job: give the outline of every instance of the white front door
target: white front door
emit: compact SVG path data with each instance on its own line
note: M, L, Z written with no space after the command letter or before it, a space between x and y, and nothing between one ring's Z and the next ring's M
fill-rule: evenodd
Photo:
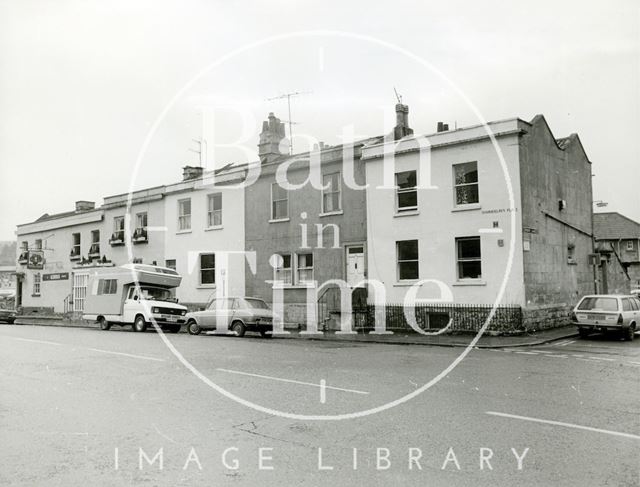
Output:
M87 292L88 279L89 275L87 274L80 274L74 273L73 278L73 287L72 291L73 295L73 310L79 312L84 311L84 305Z
M364 246L352 246L347 248L346 271L346 278L348 285L354 287L365 279L365 265Z

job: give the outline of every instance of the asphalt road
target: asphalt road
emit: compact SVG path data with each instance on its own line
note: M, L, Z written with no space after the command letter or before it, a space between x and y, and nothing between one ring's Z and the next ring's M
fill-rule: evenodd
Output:
M473 350L446 376L422 393L387 410L384 406L418 390L448 367L464 349L457 348L325 342L296 340L177 335L165 335L183 358L182 362L155 332L137 334L127 331L74 328L0 325L0 484L33 486L222 485L511 485L640 485L640 340L629 342L599 335L586 340L568 340L533 348L505 350ZM342 420L312 420L301 416L351 415L375 408L381 409L373 414ZM281 417L265 411L270 408L295 417ZM235 395L244 405L227 396Z

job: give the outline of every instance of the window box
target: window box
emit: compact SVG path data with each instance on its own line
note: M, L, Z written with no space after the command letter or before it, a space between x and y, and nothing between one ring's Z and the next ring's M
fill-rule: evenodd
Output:
M23 253L22 251L18 258L18 263L22 265L26 265L28 263L28 259L29 255L28 251L24 251Z
M70 261L77 261L81 260L81 256L79 251L75 249L71 249L70 256L69 255Z
M146 228L136 228L133 234L132 240L134 244L143 243L148 243L148 236Z
M330 216L343 215L343 211L341 210L337 210L339 211L334 211L330 212L322 213L319 214L319 217L326 217Z
M112 246L119 246L124 245L124 230L121 230L114 232L109 240L109 244Z

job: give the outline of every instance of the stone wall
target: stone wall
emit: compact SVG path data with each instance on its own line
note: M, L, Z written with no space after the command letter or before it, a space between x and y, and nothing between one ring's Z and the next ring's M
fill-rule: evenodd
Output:
M523 309L523 318L522 320L523 330L528 333L558 327L566 326L571 324L570 315L573 305L546 305L544 306L532 307Z

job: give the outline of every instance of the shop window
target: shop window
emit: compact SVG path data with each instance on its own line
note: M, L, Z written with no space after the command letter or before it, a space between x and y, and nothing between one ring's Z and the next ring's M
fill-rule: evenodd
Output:
M458 279L479 279L482 277L481 254L481 244L480 237L456 238L457 257Z
M398 280L414 280L419 279L419 255L418 240L396 241L397 269L397 276Z

